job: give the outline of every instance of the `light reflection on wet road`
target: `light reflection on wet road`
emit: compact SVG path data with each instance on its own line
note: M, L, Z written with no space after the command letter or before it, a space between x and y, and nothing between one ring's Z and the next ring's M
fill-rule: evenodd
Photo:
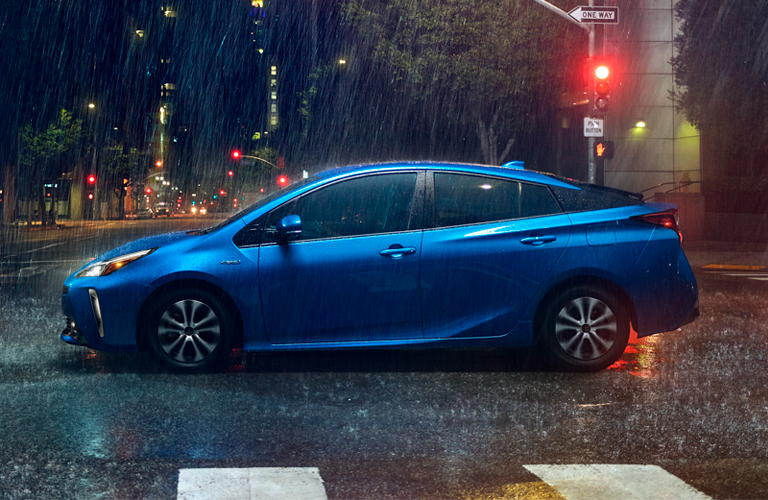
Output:
M668 362L659 355L658 348L659 336L650 336L638 339L637 333L631 329L629 342L622 357L609 367L608 370L629 372L631 375L643 378L652 378L658 371L658 364L662 362Z

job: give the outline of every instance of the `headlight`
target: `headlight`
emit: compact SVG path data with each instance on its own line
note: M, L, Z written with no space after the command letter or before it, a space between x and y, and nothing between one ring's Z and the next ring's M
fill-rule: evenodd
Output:
M157 248L153 248L123 255L107 260L94 263L85 268L76 275L77 278L86 277L92 277L109 275L119 269L132 262L153 252Z

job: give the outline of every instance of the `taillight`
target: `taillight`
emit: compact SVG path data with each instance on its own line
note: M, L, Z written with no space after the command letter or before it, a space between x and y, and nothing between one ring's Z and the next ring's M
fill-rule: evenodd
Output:
M678 210L675 208L660 212L634 217L632 218L653 225L665 227L674 230L678 235L678 237L681 245L682 243L682 234L679 228L678 221Z

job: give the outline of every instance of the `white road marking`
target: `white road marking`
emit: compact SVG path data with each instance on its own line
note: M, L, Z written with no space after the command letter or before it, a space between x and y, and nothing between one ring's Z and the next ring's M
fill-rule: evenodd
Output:
M3 259L9 259L30 253L32 253L51 248L69 243L72 241L66 240L59 242L55 243L32 249L28 250L15 254L6 256L2 256ZM78 239L78 242L87 240L95 238L100 235L94 235L92 236L86 237Z
M733 277L738 278L743 278L751 280L764 281L768 281L768 273L764 272L747 272L715 271L711 271L707 274L715 274L723 276Z
M623 465L596 464L592 465L524 465L523 467L537 476L554 488L568 500L712 500L710 497L696 490L675 476L654 465Z
M176 500L328 500L318 468L275 468L239 468L180 469Z

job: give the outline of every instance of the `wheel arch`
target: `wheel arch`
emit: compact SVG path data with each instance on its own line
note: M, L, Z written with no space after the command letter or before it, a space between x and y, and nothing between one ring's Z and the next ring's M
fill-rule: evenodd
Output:
M244 341L244 327L241 313L235 302L228 293L218 286L208 281L192 278L183 278L166 283L157 288L146 297L139 310L136 320L136 343L138 351L147 351L149 346L145 331L147 319L151 309L161 296L173 291L188 289L195 289L210 293L220 298L231 316L234 329L232 343L232 348L242 348Z
M582 286L591 286L599 288L606 292L617 296L625 312L629 317L630 323L632 328L637 332L637 318L635 308L633 302L630 297L622 287L609 279L603 277L591 275L583 275L566 278L555 284L546 292L537 305L534 320L534 341L537 342L541 331L541 324L547 304L557 295L569 289Z

